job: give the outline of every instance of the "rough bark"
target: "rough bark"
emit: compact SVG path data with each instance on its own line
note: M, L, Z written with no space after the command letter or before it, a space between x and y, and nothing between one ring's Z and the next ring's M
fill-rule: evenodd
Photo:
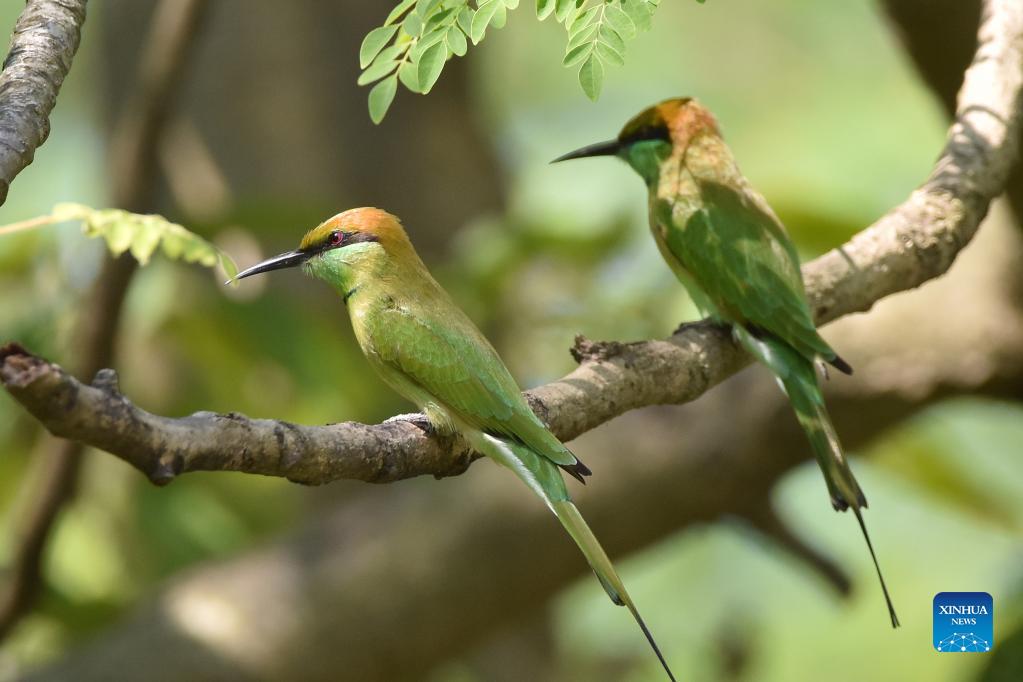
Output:
M962 82L962 75L972 58L976 47L977 27L981 18L981 0L883 0L882 5L903 45L924 81L932 90L950 117L954 115L956 108L956 95ZM1009 179L1006 189L1018 222L1023 223L1023 166L1017 164Z
M71 67L80 39L81 30L86 14L86 0L29 0L14 28L14 35L0 75L0 205L4 204L11 183L18 174L33 161L35 150L47 140L50 129L49 116L55 105L60 88Z

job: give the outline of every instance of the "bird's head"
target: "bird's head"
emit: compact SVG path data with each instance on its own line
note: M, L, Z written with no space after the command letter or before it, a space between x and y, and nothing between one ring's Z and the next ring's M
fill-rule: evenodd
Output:
M378 208L356 208L337 214L306 233L297 249L283 253L263 261L244 270L237 275L237 279L275 270L300 266L311 275L342 287L355 278L379 275L389 266L408 261L416 263L420 262L398 218Z
M677 154L683 154L693 140L704 134L720 135L719 128L712 114L695 99L686 97L669 99L649 107L629 120L615 139L586 146L558 157L554 162L597 156L618 156L627 162L649 183L655 182L662 162Z

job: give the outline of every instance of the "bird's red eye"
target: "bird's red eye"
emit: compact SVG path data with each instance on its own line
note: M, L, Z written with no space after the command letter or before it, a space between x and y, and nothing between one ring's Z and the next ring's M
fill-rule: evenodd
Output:
M342 242L344 237L344 233L340 231L334 231L330 234L329 241L330 245L335 246L340 245Z

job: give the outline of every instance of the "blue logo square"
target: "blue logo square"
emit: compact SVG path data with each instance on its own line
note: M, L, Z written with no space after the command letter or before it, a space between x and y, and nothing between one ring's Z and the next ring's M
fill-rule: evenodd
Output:
M991 595L985 592L943 592L935 595L933 602L933 646L937 651L945 653L988 652L993 646L993 601Z

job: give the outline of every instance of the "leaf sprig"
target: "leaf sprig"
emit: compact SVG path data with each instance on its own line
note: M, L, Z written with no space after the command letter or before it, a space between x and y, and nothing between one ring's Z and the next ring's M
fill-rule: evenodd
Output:
M605 64L624 65L626 41L634 38L639 30L648 30L660 0L537 0L537 14L542 21L553 13L558 22L565 26L568 38L563 64L567 68L579 65L578 78L584 92L592 101L598 99L603 84Z
M0 227L0 235L61 222L81 221L83 234L89 237L103 237L111 253L116 256L129 252L142 265L146 265L158 247L170 259L199 264L211 268L219 265L225 274L232 280L237 273L237 266L229 256L213 244L183 227L158 215L138 214L118 209L95 209L78 203L61 203L54 206L50 214L22 222Z
M449 59L466 55L470 42L475 46L484 39L488 28L500 29L505 25L508 11L518 8L519 0L400 0L380 26L370 31L361 44L359 86L375 83L368 96L369 114L374 123L381 123L394 99L399 82L412 92L426 94L434 87ZM553 15L566 29L568 41L563 63L567 67L579 66L579 82L587 96L596 101L602 88L605 64L624 65L625 45L639 31L649 29L660 0L535 0L537 17L542 21Z
M364 70L357 81L360 86L378 81L369 94L369 114L375 124L382 120L394 99L399 81L410 91L422 94L428 93L436 83L448 59L466 54L470 40L474 46L482 40L488 27L504 27L508 11L516 8L520 0L402 0L389 14L383 25L369 32L360 47L360 67Z

